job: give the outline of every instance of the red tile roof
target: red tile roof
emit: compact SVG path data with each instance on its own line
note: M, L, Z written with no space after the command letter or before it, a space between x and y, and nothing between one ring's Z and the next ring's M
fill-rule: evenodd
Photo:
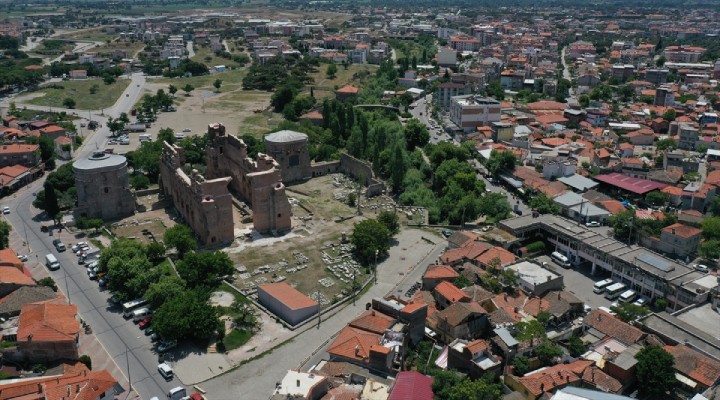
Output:
M402 313L410 314L424 307L428 307L426 306L428 305L422 302L413 302L408 304L403 308L401 310Z
M681 344L676 346L664 346L664 349L671 354L675 358L674 369L707 387L712 386L720 379L720 362L705 355L693 349Z
M48 342L75 341L80 331L80 322L76 319L77 309L76 305L45 303L31 303L23 306L21 310L18 325L17 338L18 342L32 341L37 342Z
M9 248L5 248L7 249L0 250L0 266L10 266L15 267L19 269L23 269L23 262L18 259L17 256L13 250Z
M30 277L26 275L20 270L16 267L12 266L0 266L0 284L7 283L11 284L28 285L35 285L35 281Z
M350 322L349 325L356 328L379 334L382 334L396 322L396 319L392 317L375 310L368 310Z
M438 295L442 297L446 300L451 303L462 301L469 301L470 299L462 290L458 288L453 284L449 282L443 281L434 288L434 292Z
M500 260L500 265L505 265L511 263L516 260L516 256L509 251L501 247L493 247L479 256L475 258L478 262L484 265L489 266L493 263L493 260L498 259Z
M701 230L696 228L679 223L674 224L666 227L662 229L662 233L663 232L677 236L687 239L695 236L699 236L702 232Z
M609 174L596 176L594 179L637 194L644 194L653 190L661 189L666 187L666 184L656 182L644 179L635 178L618 173L613 173Z
M359 88L349 85L347 85L340 88L335 92L338 93L345 93L356 94L359 92Z
M478 339L469 343L468 343L466 347L471 354L477 354L488 349L490 347L489 346L488 342L482 339Z
M451 267L447 265L430 265L423 276L423 278L432 279L453 279L459 277L459 274Z
M621 382L606 373L596 366L593 365L585 369L582 374L582 378L583 382L592 386L599 390L614 393L618 393L622 390L623 386Z
M584 324L595 329L603 334L616 339L627 345L631 345L636 343L644 337L645 333L639 329L629 324L602 310L595 309L588 314L584 321Z
M285 282L281 282L277 283L274 283L262 285L258 288L264 291L279 301L292 310L298 310L304 308L318 306L318 303Z
M615 200L605 200L607 201L602 201L598 203L601 206L610 212L611 214L616 215L623 212L627 210L619 201Z
M370 347L380 343L380 335L348 326L347 325L339 334L327 350L330 355L351 359L363 363L369 362Z
M0 169L0 175L4 175L12 179L13 179L30 170L30 168L20 165L12 165L14 166L9 166L1 168Z
M581 380L580 375L586 368L593 364L593 361L583 360L578 360L569 364L559 364L525 376L517 378L518 382L520 383L536 398L540 396L544 393L554 392L555 390L566 386L575 384Z
M433 400L434 396L432 389L432 385L433 379L416 371L402 371L397 374L395 384L394 384L388 400Z
M5 144L0 147L0 154L26 153L37 151L39 150L39 145L29 144Z
M27 400L62 400L66 399L81 400L95 400L115 386L117 382L106 370L90 371L85 368L78 368L77 370L69 371L60 376L23 379L16 382L5 384L0 384L0 400L22 399Z

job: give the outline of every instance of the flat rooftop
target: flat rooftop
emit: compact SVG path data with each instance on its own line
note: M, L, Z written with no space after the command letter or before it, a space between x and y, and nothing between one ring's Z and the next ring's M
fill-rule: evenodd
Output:
M529 214L508 219L500 222L500 226L510 231L514 234L524 229L531 228L551 229L576 240L580 241L591 249L607 254L643 270L666 281L670 281L694 272L690 267L686 266L643 247L634 245L628 245L610 237L605 236L596 231L574 221L555 215L544 214L537 217Z
M560 276L553 272L540 266L540 265L526 261L525 261L511 265L506 268L514 271L519 275L520 279L532 284L533 285L539 285L551 280L557 279Z
M709 333L710 331L706 329L708 322L713 323L712 321L697 319L710 312L715 313L711 319L718 320L718 314L712 310L706 311L704 307L699 307L695 313L690 312L683 317L683 319L665 312L651 314L639 321L644 325L646 331L657 334L662 338L666 338L680 344L685 343L714 357L720 360L720 340L717 336L717 330L714 331L715 336ZM685 321L686 320L691 321L692 324Z

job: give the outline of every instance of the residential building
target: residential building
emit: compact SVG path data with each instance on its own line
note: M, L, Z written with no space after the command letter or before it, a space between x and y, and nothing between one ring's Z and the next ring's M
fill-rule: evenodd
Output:
M427 269L422 278L422 290L431 291L442 281L451 282L460 276L451 266L445 265L430 265Z
M660 87L655 90L655 94L653 104L656 106L666 107L670 107L674 106L675 102L674 92L671 88L665 87Z
M290 325L294 326L306 320L319 312L319 304L314 300L302 293L285 282L267 284L258 286L258 300L261 305L265 307Z
M438 66L444 67L455 66L457 63L457 51L452 48L446 47L440 47L438 50L437 56Z
M54 299L58 296L50 287L44 286L39 286L34 284L20 286L16 289L0 298L0 318L8 319L19 315L23 306L29 303L43 302ZM3 269L9 267L0 267L0 274L4 274ZM2 279L7 281L7 278Z
M18 323L17 337L18 349L26 359L32 362L46 362L63 359L74 360L78 359L78 349L80 330L80 323L76 318L78 306L70 304L36 303L24 304L21 310Z
M687 150L694 151L699 140L699 130L695 125L682 123L678 127L679 140L678 141L678 148L682 150Z
M464 131L473 131L480 126L490 126L490 123L499 122L501 118L501 108L500 104L497 100L490 98L484 98L471 95L466 96L457 96L452 98L450 105L450 120Z
M667 77L669 73L669 69L649 69L645 71L645 75L644 80L651 83L655 85L659 85L663 84L667 82Z
M653 241L653 248L658 251L680 258L693 257L697 252L703 230L679 223L662 228L659 241Z
M427 376L415 371L401 371L396 376L395 382L387 400L434 400L434 395L432 389L433 378Z
M446 111L450 109L452 98L457 96L470 95L470 87L466 85L457 83L447 82L439 85L436 90L434 97L435 102L442 107L442 109Z
M609 313L603 310L595 309L588 314L583 321L583 330L587 331L591 329L597 332L596 335L601 338L607 336L617 340L626 346L630 346L639 342L647 336L643 331L623 321Z
M714 358L685 344L679 344L674 346L664 346L664 350L670 353L674 359L674 367L680 386L691 393L701 393L711 387L713 387L720 383L720 360Z
M467 301L454 303L446 308L431 315L428 320L428 325L437 333L443 342L448 343L456 339L466 339L471 340L483 336L489 327L488 313L479 303L470 301L469 296L466 295Z
M527 261L523 261L504 268L506 270L513 271L518 278L518 286L528 293L535 295L542 295L548 291L557 290L562 290L564 286L562 275L557 274L535 263Z
M438 308L441 309L448 307L457 302L470 302L470 297L452 283L444 281L436 285L433 291L433 294L438 304Z
M112 399L118 394L115 390L118 383L107 370L89 370L82 364L77 364L60 375L33 377L0 381L0 397L4 400L56 400L65 399L88 400L99 400Z
M359 92L359 88L355 87L351 85L346 85L335 91L336 99L341 101L352 98L356 97Z
M301 398L307 400L320 400L327 392L330 385L326 376L312 373L289 370L283 379L275 388L273 400Z
M482 339L477 339L473 341L469 341L462 339L457 339L448 344L448 367L468 375L472 379L479 379L489 373L499 375L501 371L502 359L492 353L489 342Z
M0 148L0 168L16 165L22 165L30 167L37 165L40 160L40 156L39 145L33 144L3 144Z
M27 286L35 286L36 284L34 280L29 276L24 274L22 268L19 269L13 266L0 266L0 299L21 288Z
M706 49L700 47L681 45L679 46L667 46L664 50L664 55L667 63L697 63Z

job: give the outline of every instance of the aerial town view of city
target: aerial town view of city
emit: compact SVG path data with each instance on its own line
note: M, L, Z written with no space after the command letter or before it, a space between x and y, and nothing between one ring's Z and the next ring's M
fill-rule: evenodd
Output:
M0 0L0 400L715 400L720 393L720 0L564 0L452 1L346 0Z

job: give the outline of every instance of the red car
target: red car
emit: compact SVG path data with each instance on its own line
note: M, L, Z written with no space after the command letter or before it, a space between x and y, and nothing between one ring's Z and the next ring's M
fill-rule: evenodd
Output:
M149 327L151 323L152 319L152 317L147 317L141 321L138 325L140 329L144 329Z

